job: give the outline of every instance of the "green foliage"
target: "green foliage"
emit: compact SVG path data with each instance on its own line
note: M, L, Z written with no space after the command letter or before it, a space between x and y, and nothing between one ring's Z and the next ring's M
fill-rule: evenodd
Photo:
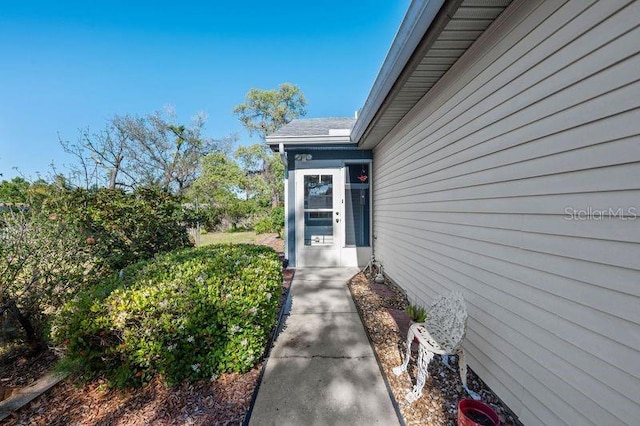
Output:
M229 223L232 231L247 228L247 222L253 217L262 217L259 221L253 224L261 232L277 232L283 228L274 225L266 218L262 218L268 210L282 204L283 196L283 184L285 169L279 157L261 143L248 146L242 146L237 149L233 158L220 152L209 154L202 161L201 173L187 194L191 200L199 199L202 203L206 203L218 216L220 223ZM305 115L306 100L297 86L285 83L276 90L251 89L247 95L245 103L235 107L234 112L250 133L257 133L264 139L266 135L275 131L295 118Z
M262 217L255 222L253 228L255 233L258 234L270 233L272 228L272 224L270 218L268 217Z
M235 153L235 157L242 168L247 174L253 174L261 172L265 169L265 158L268 153L268 148L263 144L255 144L246 146L242 146L237 149Z
M273 206L282 204L284 197L284 188L285 168L278 154L273 153L269 153L267 160L267 165L268 175L266 179L271 192L272 202Z
M248 197L247 186L248 179L245 173L232 159L221 153L213 153L203 159L201 176L195 181L191 195L192 200L197 195L200 200L205 203L218 214L220 220L224 219L231 223L232 229L236 230L240 221L254 213L257 209L256 200Z
M280 233L284 227L284 207L280 206L271 210L270 215L268 216L262 217L254 223L254 230L256 234L271 233Z
M14 177L11 181L3 180L0 184L0 203L27 203L28 191L30 187L30 183L26 180L20 177Z
M152 260L135 264L125 269L123 278L113 277L100 286L81 294L66 306L56 322L53 333L57 341L67 345L67 365L73 366L86 378L102 375L116 386L139 385L159 373L172 385L185 380L207 379L223 372L246 372L261 357L270 331L275 326L281 280L281 267L277 254L268 247L249 245L214 245L192 249L187 249L158 256Z
M420 306L416 305L410 303L407 308L407 315L415 322L421 323L425 321L426 317L426 312L424 308Z
M76 223L65 219L60 213L62 207L57 199L50 200L46 203L30 202L27 207L7 209L0 213L0 311L6 321L19 324L28 343L37 351L44 346L49 317L79 289L88 284L97 275L95 253L87 243L86 238Z
M281 127L294 119L305 115L307 102L304 96L298 86L287 83L283 83L276 89L269 90L257 89L251 89L246 96L245 103L236 106L233 110L250 134L258 133L263 139L269 134L274 132Z
M235 153L235 158L242 170L245 176L242 190L246 193L246 198L254 201L256 205L262 208L267 208L271 206L271 196L269 158L271 155L270 151L264 144L256 144L249 146L243 146L238 148ZM282 181L280 181L278 187L282 191Z
M46 341L49 320L63 304L79 290L98 281L105 275L141 259L153 257L157 253L190 245L186 230L180 221L181 209L177 199L160 190L143 188L129 194L119 190L93 190L67 189L62 181L54 185L38 182L22 190L26 197L26 203L0 211L0 311L10 324L19 323L27 340L36 349L41 348Z
M256 144L249 146L245 146L238 148L235 155L243 169L247 175L247 182L246 189L251 196L257 200L258 204L267 208L281 204L283 197L284 166L281 161L280 157L263 144Z
M279 206L272 209L270 217L273 225L274 232L278 232L284 228L284 222L285 218L284 213L284 206Z
M65 193L68 208L67 215L78 223L95 246L98 254L110 269L120 269L136 261L153 257L156 253L168 251L190 245L187 231L182 222L182 209L178 199L162 190L153 188L141 188L131 193L126 193L122 190L112 189L86 190L80 189L71 190Z
M195 228L199 225L202 230L211 230L216 228L220 223L222 216L221 212L208 204L200 204L197 209L192 202L187 204L183 204L182 215L182 222L191 228Z
M276 90L251 89L247 95L244 104L237 105L233 110L250 134L258 133L263 140L269 135L296 118L306 115L306 100L298 86L283 82ZM284 166L277 155L273 154L265 145L257 144L252 146L240 148L235 154L249 174L258 178L261 183L261 189L271 201L271 206L275 207L282 203L283 195Z

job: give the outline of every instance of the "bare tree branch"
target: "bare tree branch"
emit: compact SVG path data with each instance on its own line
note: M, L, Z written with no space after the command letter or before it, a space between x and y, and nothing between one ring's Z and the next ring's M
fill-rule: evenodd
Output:
M94 133L87 129L81 130L77 144L59 139L65 151L76 157L77 163L73 171L73 178L87 188L100 183L106 184L110 188L134 188L141 185L155 185L175 194L182 194L190 187L199 175L201 159L208 154L228 147L230 140L235 140L234 136L219 140L203 137L203 132L206 119L203 113L196 115L188 126L178 123L174 114L170 110L163 113L157 112L141 117L127 115L115 116L109 120L104 130ZM99 170L104 170L104 175L100 177Z

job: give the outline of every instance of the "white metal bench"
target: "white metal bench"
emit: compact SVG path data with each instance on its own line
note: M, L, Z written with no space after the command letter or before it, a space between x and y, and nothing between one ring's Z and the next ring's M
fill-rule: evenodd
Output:
M464 388L472 398L479 399L479 395L469 389L467 385L467 366L462 345L466 333L467 311L463 296L460 291L453 291L448 294L437 297L426 313L425 322L412 324L408 330L406 355L403 364L393 369L394 374L399 375L406 371L411 355L411 345L415 337L419 340L418 369L416 383L412 390L408 392L406 398L408 402L413 402L420 397L428 375L428 366L435 354L443 355L443 360L448 367L448 355L458 355L458 362L462 384Z

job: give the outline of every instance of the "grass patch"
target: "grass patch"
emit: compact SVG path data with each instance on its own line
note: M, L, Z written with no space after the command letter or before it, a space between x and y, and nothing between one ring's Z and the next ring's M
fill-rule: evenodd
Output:
M259 236L255 232L250 231L246 232L237 232L231 233L221 232L204 234L199 236L199 241L197 242L197 246L204 246L214 244L224 244L231 243L235 244L248 243L248 244L255 243Z

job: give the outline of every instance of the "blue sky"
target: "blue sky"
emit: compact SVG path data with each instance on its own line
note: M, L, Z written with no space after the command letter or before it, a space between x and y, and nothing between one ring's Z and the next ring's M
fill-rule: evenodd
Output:
M351 116L364 102L410 0L353 2L346 0L314 1L160 1L36 1L0 2L0 171L5 179L18 175L14 167L29 178L48 174L52 160L60 170L71 160L62 151L57 139L76 140L80 128L101 129L114 114L144 115L171 105L184 123L201 110L208 115L206 136L223 137L235 132L240 136L240 143L252 142L231 110L241 102L250 88L274 88L282 82L298 84L309 101L307 117Z

